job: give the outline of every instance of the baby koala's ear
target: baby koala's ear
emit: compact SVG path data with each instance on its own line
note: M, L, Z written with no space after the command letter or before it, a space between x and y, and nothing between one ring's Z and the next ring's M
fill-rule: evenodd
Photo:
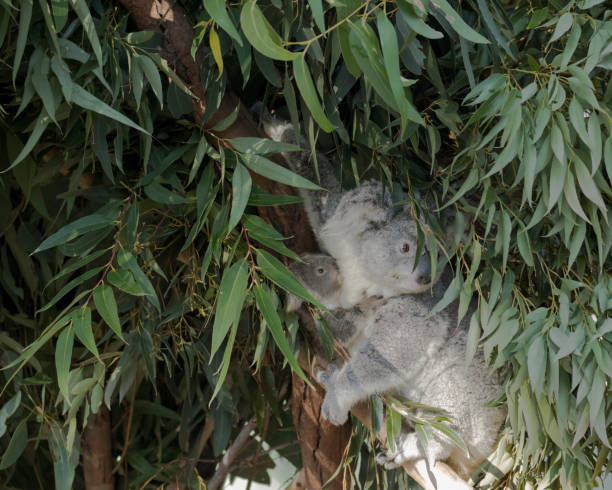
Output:
M300 261L295 261L290 264L288 268L297 278L301 282L303 283L303 277L305 273L306 263L308 263L311 255L307 253L299 255ZM303 303L303 299L299 297L289 293L287 293L285 303L286 311L291 312L298 311L301 307Z
M302 299L292 294L288 293L287 292L285 304L286 310L288 312L293 312L298 311L301 307L303 303Z

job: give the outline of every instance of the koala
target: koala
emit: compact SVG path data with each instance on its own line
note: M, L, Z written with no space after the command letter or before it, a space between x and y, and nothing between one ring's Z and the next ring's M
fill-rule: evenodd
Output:
M471 365L465 367L466 329L465 321L456 328L457 304L453 304L436 315L428 316L433 307L441 298L451 278L448 272L433 288L433 293L413 294L365 301L350 309L337 308L330 312L326 319L333 334L337 331L348 332L340 342L348 342L349 360L342 367L332 365L318 377L327 389L322 408L323 416L335 424L343 424L347 419L349 410L358 402L378 393L394 393L416 402L448 411L452 427L464 440L469 450L468 456L453 441L437 431L426 448L421 445L415 432L404 432L397 438L395 451L381 455L376 459L388 469L407 463L424 460L431 466L437 461L452 460L460 475L466 477L485 460L495 446L500 427L505 419L505 411L500 408L488 408L483 406L497 395L500 383L496 376L489 375L484 359L478 356ZM315 294L320 286L313 271L325 263L326 267L333 266L333 259L324 255L311 255L308 262L310 270L295 271L307 288Z
M300 257L303 262L295 262L289 267L292 271L301 281L312 295L324 306L330 311L322 312L322 318L326 323L333 337L349 352L362 333L357 330L358 320L364 315L363 307L373 308L375 304L383 302L381 298L365 298L361 304L347 309L342 309L339 304L342 290L342 279L339 268L334 258L328 255L304 253ZM289 294L286 304L287 311L299 311L303 301L295 296ZM310 327L309 316L305 315L301 317L303 323ZM320 353L324 352L322 346L317 346L316 352ZM341 315L334 315L335 311L341 312Z
M422 292L430 287L432 282L429 256L425 254L416 255L417 247L417 223L405 210L395 214L389 193L384 191L380 183L373 181L366 182L359 187L348 191L343 190L334 173L331 164L324 155L317 155L321 184L327 187L327 191L300 190L305 201L305 208L312 228L322 250L335 258L344 279L338 305L348 309L369 296L391 297L396 295ZM305 145L289 123L264 118L264 128L270 139ZM292 170L300 175L316 182L317 176L310 152L282 153Z

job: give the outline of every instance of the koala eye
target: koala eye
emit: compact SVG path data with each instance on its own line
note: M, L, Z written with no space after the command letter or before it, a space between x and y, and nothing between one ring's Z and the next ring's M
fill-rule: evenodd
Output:
M325 273L325 269L321 267L319 267L316 272L317 272L318 275L323 275Z
M404 243L401 248L401 253L405 254L409 252L410 248L410 245L408 243Z

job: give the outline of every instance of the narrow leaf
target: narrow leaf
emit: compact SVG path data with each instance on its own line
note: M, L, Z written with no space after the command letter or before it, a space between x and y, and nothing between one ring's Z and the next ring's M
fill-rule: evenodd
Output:
M253 47L269 58L286 61L294 60L298 55L287 50L282 47L282 40L267 20L257 5L256 0L249 0L242 8L240 19L240 23L244 34Z
M295 79L299 90L305 102L312 114L314 118L322 129L327 132L331 132L335 127L326 116L322 107L305 60L305 55L303 54L293 59L293 67Z
M232 324L237 324L247 292L247 284L249 273L249 269L245 259L241 259L225 270L218 290L213 328L211 354L211 358L216 352L225 338L229 329Z
M71 316L74 330L77 337L84 346L98 358L99 354L93 333L91 321L91 309L88 307L82 307L74 311Z
M99 314L114 332L123 340L117 306L113 291L111 287L105 284L102 284L94 290L93 297L94 303Z
M309 381L298 364L283 331L280 319L274 307L274 303L270 297L269 293L264 290L260 285L254 285L254 292L258 309L262 314L266 322L266 324L279 348L290 365L295 372L310 385Z

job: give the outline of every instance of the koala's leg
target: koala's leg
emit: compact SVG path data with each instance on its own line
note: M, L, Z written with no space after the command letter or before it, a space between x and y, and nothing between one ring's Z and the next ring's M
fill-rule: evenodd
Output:
M336 425L343 424L347 419L349 410L358 402L366 399L373 394L387 392L402 385L404 381L399 370L395 368L392 359L386 359L373 343L367 342L351 354L351 359L340 369L332 374L326 381L327 392L323 404L323 416Z

